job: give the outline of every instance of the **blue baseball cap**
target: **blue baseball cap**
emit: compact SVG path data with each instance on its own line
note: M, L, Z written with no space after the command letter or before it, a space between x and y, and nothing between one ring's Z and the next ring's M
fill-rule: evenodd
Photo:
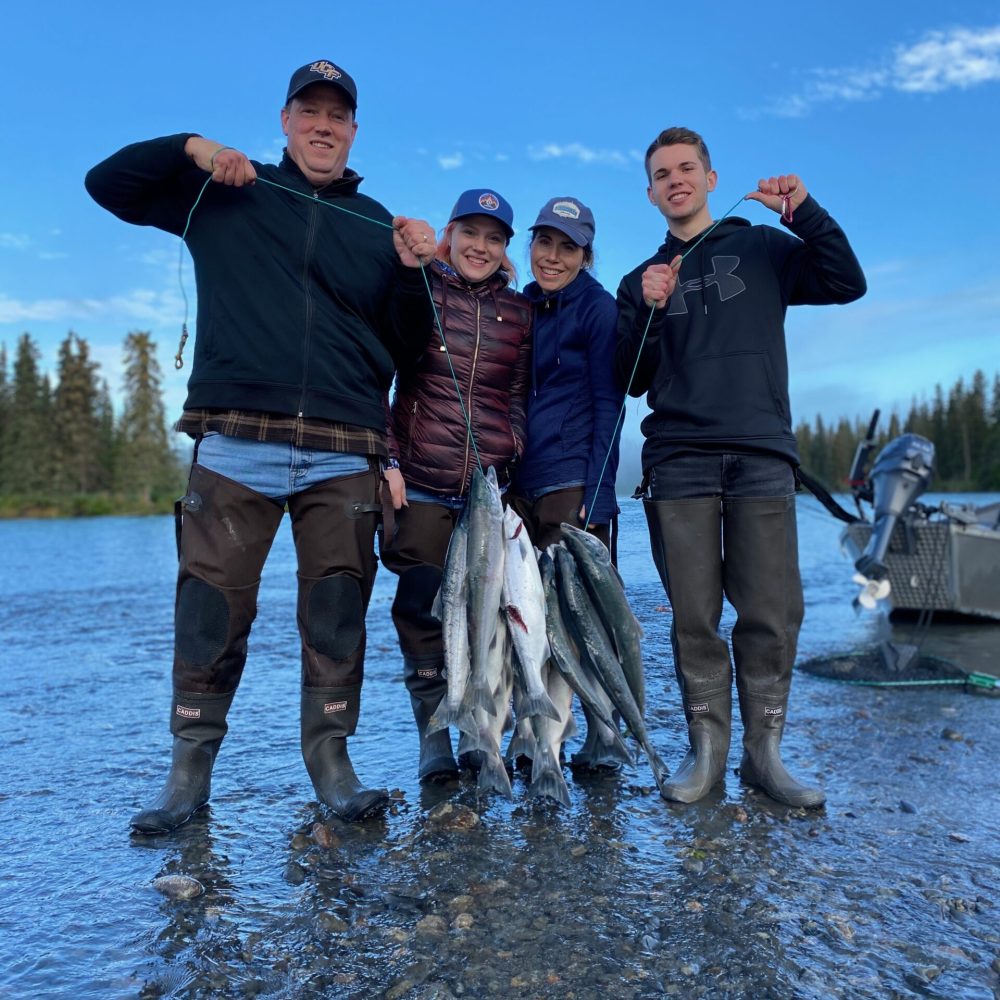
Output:
M573 240L578 246L586 248L592 246L595 234L595 221L592 211L580 201L571 197L556 197L548 201L540 211L535 223L529 228L533 231L544 226L555 228Z
M509 239L514 236L513 221L513 210L510 204L501 196L491 189L471 189L462 193L457 200L449 218L449 223L459 218L472 215L484 215L496 218L506 230Z

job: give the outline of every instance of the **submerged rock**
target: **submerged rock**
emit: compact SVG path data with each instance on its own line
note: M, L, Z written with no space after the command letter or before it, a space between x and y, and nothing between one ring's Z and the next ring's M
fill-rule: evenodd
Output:
M464 832L472 829L480 823L480 816L468 807L450 802L444 802L433 808L427 816L427 826L429 830L436 832Z
M162 876L154 879L152 885L159 892L171 899L187 900L195 898L205 891L202 883L193 877L177 874Z

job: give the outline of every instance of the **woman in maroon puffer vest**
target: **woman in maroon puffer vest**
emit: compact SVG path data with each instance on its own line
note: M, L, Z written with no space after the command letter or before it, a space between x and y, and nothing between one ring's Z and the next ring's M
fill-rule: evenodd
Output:
M478 455L484 471L494 465L502 488L509 482L510 470L524 450L526 400L530 382L531 304L509 286L515 272L505 252L513 231L513 209L499 194L487 188L463 192L454 207L429 273L434 301L447 349L437 325L429 330L425 349L412 365L399 368L389 422L390 467L386 473L398 515L394 537L385 540L381 561L400 577L392 612L403 654L404 674L420 739L419 777L423 781L452 777L458 772L447 728L425 737L426 726L446 688L441 624L430 614L453 528L466 503ZM473 449L465 412L476 444Z

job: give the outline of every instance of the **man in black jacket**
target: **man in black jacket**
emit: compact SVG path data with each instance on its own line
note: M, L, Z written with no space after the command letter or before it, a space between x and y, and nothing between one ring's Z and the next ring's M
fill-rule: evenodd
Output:
M618 292L619 342L616 364L619 381L634 397L646 392L651 413L643 420L643 469L650 488L645 504L653 555L673 609L672 646L688 727L690 749L677 773L661 792L669 800L693 803L723 778L730 743L732 675L728 647L718 631L724 593L738 613L731 637L744 736L740 777L786 805L814 807L826 801L822 791L800 784L786 772L779 754L803 605L798 565L794 496L798 458L789 407L784 317L788 305L852 302L866 292L864 275L842 231L794 174L762 179L748 198L773 209L793 235L733 217L713 225L707 198L717 182L703 138L687 128L663 131L647 150L648 197L667 219L670 234L657 253L623 278Z
M226 717L244 668L261 570L287 503L298 556L298 622L302 645L301 747L317 796L343 818L353 820L385 808L387 791L362 787L346 750L359 716L365 644L364 619L375 575L374 536L381 506L382 461L387 457L384 401L397 359L420 347L434 316L419 268L433 258L435 232L423 221L391 216L379 203L357 192L361 178L346 165L356 131L357 89L348 73L328 60L318 60L294 72L280 116L288 144L280 165L256 163L234 149L189 133L132 144L91 169L85 186L97 202L125 221L183 235L194 259L200 305L192 371L179 429L195 438L195 457L180 520L171 719L173 763L165 786L153 802L130 820L137 833L174 830L209 800L211 770L227 728Z

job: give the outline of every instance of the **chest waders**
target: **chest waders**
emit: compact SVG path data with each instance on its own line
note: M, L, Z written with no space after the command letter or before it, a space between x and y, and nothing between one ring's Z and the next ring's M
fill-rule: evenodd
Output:
M446 691L447 682L444 671L444 649L441 622L430 613L441 583L443 565L458 512L439 504L412 502L398 513L395 536L382 550L383 563L400 578L391 611L403 657L403 673L419 738L418 778L423 782L446 780L458 774L448 727L426 734L428 723Z
M732 676L728 645L719 634L723 591L737 612L737 621L732 633L733 660L744 731L740 776L746 783L760 787L775 800L791 806L821 806L826 799L822 792L799 783L786 771L779 754L803 605L798 563L794 497L723 500L713 497L664 501L644 500L653 556L673 610L671 641L688 730L689 748L680 768L662 787L662 796L670 801L696 802L723 780L731 740Z
M167 832L180 825L209 800L212 768L227 729L226 717L245 667L248 636L256 614L260 574L283 514L283 505L196 464L192 467L187 495L181 501L171 732L174 738L172 766L165 785L151 805L131 818L132 828L141 833ZM376 473L368 472L323 483L288 499L299 566L298 622L302 647L302 753L318 797L347 821L387 805L387 792L362 788L347 756L346 738L354 733L359 712L365 641L364 616L375 575L373 541L377 518Z

